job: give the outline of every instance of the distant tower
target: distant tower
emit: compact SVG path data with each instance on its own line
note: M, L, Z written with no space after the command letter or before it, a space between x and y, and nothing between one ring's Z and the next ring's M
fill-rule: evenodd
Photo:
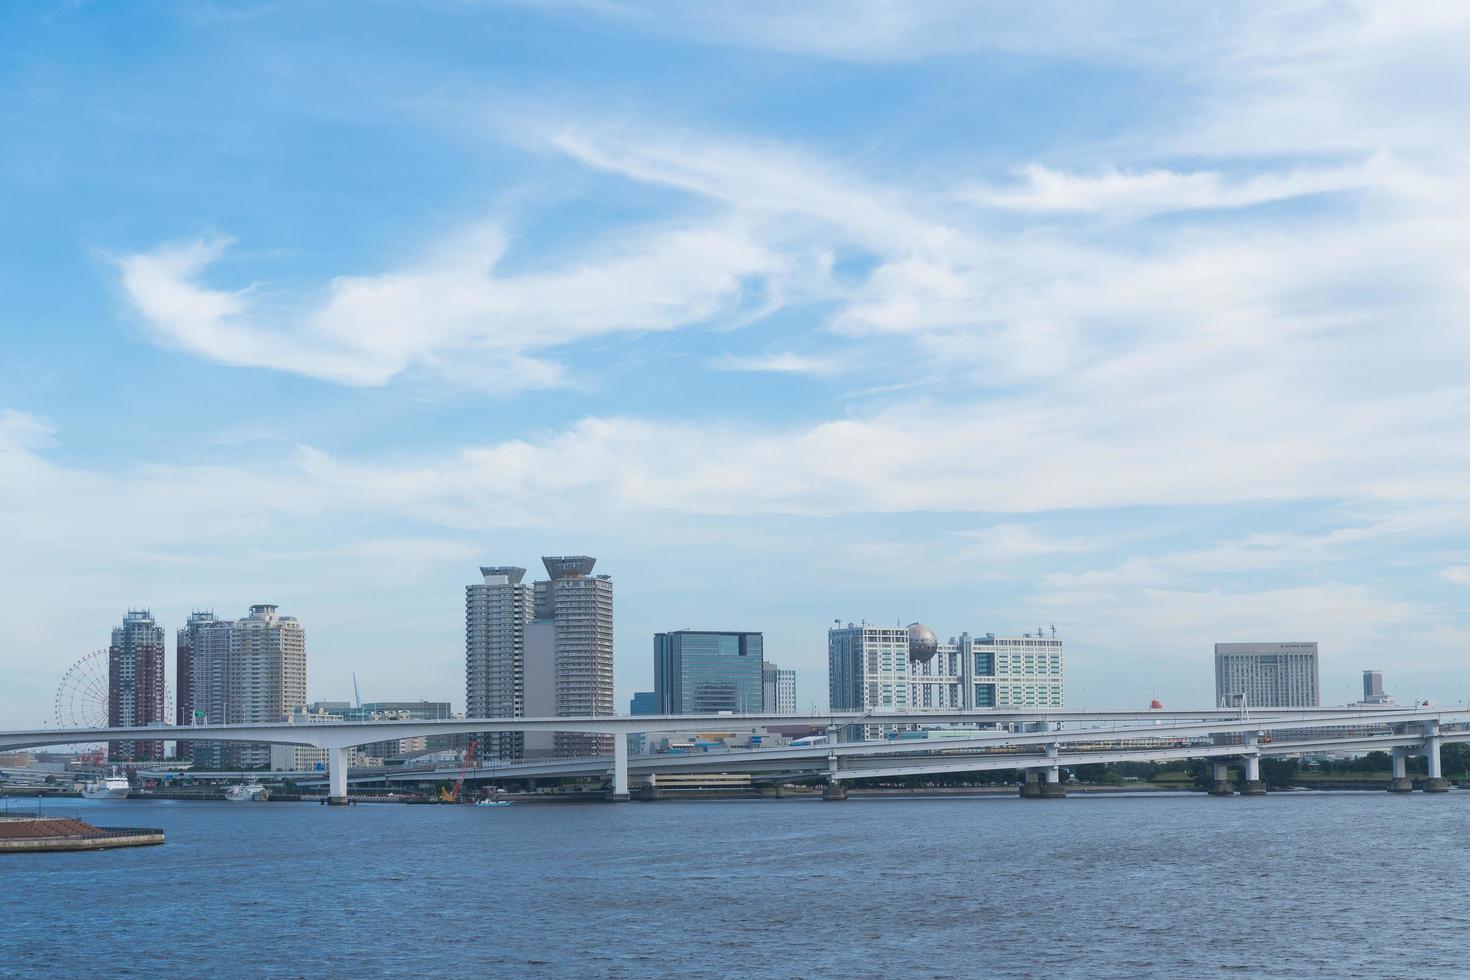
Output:
M781 668L774 664L766 663L763 667L763 711L769 714L795 714L797 710L796 702L795 671Z
M111 728L165 724L165 649L164 632L156 623L148 610L129 610L121 626L113 628L109 653L108 694L108 723ZM163 759L163 742L159 740L128 740L109 743L109 758L116 761L136 761L159 760Z
M541 668L550 667L555 717L615 715L613 680L613 583L609 575L591 575L597 559L586 556L548 556L542 559L550 580L535 582L534 649L528 649L528 659L537 660ZM612 735L556 732L551 751L559 758L612 754ZM528 679L528 703L532 693Z
M550 580L524 584L526 569L516 566L482 566L483 582L466 587L466 712L468 717L531 717L610 716L616 713L613 701L613 583L608 575L591 575L596 559L587 556L543 557ZM589 756L612 753L612 736L573 733L528 732L483 735L484 755L507 761Z
M193 654L196 635L203 624L215 622L214 613L194 611L190 616L186 625L178 630L176 636L176 676L175 687L176 709L175 726L190 726L201 719L196 719L193 692ZM192 743L180 740L176 745L176 759L192 758Z
M527 629L534 615L534 594L531 585L522 583L527 569L514 566L487 566L479 568L484 582L466 586L466 716L471 718L498 717L525 717L525 662ZM480 735L481 757L520 762L524 753L525 733L513 732Z
M303 625L294 617L279 615L274 604L251 605L249 615L237 621L217 620L205 613L191 617L188 636L191 665L191 703L200 723L221 724L278 723L306 706L306 651ZM215 768L269 767L271 759L268 743L194 742L191 754L197 766Z
M1363 672L1363 698L1365 702L1370 702L1377 698L1381 698L1384 694L1382 676L1380 671L1368 670Z

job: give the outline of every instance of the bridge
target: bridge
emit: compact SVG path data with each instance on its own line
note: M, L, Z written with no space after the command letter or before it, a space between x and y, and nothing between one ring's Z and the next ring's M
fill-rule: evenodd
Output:
M1439 758L1443 743L1470 741L1470 708L1371 708L1222 709L1125 711L972 709L967 711L834 712L800 715L746 714L418 720L105 728L61 728L0 732L0 751L49 745L149 739L267 743L311 746L328 752L328 802L348 802L348 749L362 744L423 736L507 732L562 731L615 735L613 757L513 764L471 770L471 780L590 775L611 777L611 800L628 800L630 772L655 787L659 773L737 772L796 775L824 780L828 799L842 799L847 781L884 776L1022 769L1027 774L1022 796L1063 796L1060 768L1088 764L1209 758L1215 765L1216 792L1228 792L1227 767L1233 760L1244 769L1243 793L1265 792L1259 769L1260 758L1335 752L1391 751L1394 762L1392 790L1408 790L1406 758L1413 754L1427 757L1428 791L1447 790ZM778 725L821 727L829 732L829 744L629 757L625 735L653 732L741 731ZM844 728L962 725L985 729L960 737L841 741ZM392 778L444 779L451 770L397 770Z

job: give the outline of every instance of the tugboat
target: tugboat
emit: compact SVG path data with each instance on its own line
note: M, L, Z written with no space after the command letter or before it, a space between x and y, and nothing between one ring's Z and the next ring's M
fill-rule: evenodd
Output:
M98 777L85 783L82 790L82 797L90 799L126 799L130 792L130 785L127 779L119 773L117 767L113 767L111 773L104 777Z

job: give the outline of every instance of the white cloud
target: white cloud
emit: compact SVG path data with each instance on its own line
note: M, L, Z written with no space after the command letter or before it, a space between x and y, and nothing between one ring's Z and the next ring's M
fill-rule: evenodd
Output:
M56 428L47 420L39 416L10 409L0 411L0 453L23 453L50 445Z
M747 300L741 292L752 277L780 278L787 261L735 224L644 231L604 245L584 261L565 261L552 271L499 276L495 271L507 244L496 228L478 228L440 246L431 257L401 271L371 276L343 276L332 280L324 300L315 304L285 300L286 311L266 308L261 287L231 291L208 287L200 279L230 243L227 239L203 240L124 256L118 260L126 293L153 333L164 342L224 363L277 369L352 385L377 385L418 366L466 383L502 391L556 385L563 375L558 365L531 355L591 337L619 331L664 330L738 314Z
M837 368L833 360L827 358L815 357L788 351L749 355L724 354L710 363L718 370L734 372L757 372L803 374L818 376L834 373Z
M1453 566L1445 568L1440 572L1440 576L1447 581L1461 585L1470 585L1470 566L1465 566Z
M966 558L1004 561L1096 551L1108 545L1103 540L1092 537L1059 537L1048 534L1037 524L1006 523L972 531L959 531L956 535L967 542L963 552Z
M1294 170L1233 179L1214 171L1183 172L1161 169L1135 171L1109 170L1094 174L1079 174L1030 163L1020 170L1021 185L1006 187L973 186L961 192L963 198L985 207L1026 211L1104 213L1134 217L1174 211L1239 208L1303 196L1354 189L1378 183L1374 176L1361 167L1326 170Z

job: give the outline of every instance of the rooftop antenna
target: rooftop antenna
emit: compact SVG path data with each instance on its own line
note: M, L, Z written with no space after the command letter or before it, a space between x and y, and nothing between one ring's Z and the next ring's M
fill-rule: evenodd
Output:
M362 705L355 671L352 675L353 681L355 704L357 709L361 709Z
M1057 632L1055 625L1051 623L1050 628L1052 637L1055 637Z

